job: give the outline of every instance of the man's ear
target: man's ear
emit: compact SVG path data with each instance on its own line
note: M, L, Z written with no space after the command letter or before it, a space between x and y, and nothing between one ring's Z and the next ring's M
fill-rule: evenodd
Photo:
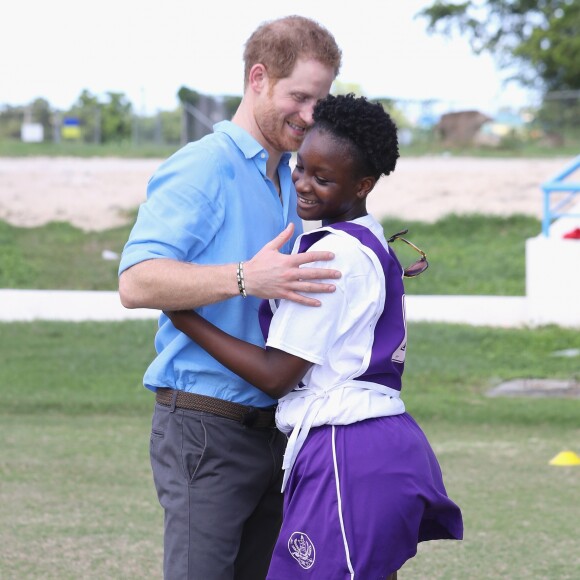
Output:
M374 187L377 181L375 177L369 176L361 179L359 183L359 187L356 194L358 198L362 200L365 199Z
M259 93L267 87L268 81L268 76L267 71L264 65L260 63L255 63L251 68L249 74L248 80L248 84L254 91Z

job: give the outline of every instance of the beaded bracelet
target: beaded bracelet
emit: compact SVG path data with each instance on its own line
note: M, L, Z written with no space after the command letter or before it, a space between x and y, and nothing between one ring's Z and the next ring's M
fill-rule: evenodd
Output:
M247 294L245 288L244 274L243 267L243 263L242 261L238 263L236 274L239 292L242 297L246 298Z

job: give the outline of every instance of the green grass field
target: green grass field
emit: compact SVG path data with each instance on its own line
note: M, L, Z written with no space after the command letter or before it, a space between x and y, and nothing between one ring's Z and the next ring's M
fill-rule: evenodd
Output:
M449 155L460 157L533 158L568 157L577 155L580 143L577 133L573 131L566 137L564 145L554 146L538 142L515 139L506 140L501 147L471 146L452 146L444 145L433 136L418 137L411 145L399 147L403 156L426 156ZM179 144L160 144L150 143L136 144L130 141L100 145L80 142L42 143L23 143L16 139L0 139L0 157L64 156L87 157L159 158L165 158L179 148Z
M136 145L130 142L105 144L101 145L86 143L68 142L54 143L50 142L40 143L26 143L16 140L6 140L0 140L0 157L31 157L38 156L61 157L109 157L132 158L166 158L178 149L180 145L162 145L150 144Z
M142 374L153 356L154 320L112 323L0 323L0 442L0 579L161 578L163 522L150 475L148 445L152 395L142 387ZM462 506L466 529L464 542L427 542L401 572L401 579L577 578L580 467L560 468L548 466L549 459L566 448L580 453L580 400L486 397L487 390L512 378L559 378L580 380L580 359L554 356L557 351L580 347L579 332L551 327L512 330L437 324L410 324L404 395L407 408L425 429L441 461L449 494ZM524 243L541 230L538 220L525 217L450 216L434 224L393 220L384 224L387 234L408 226L410 239L427 252L431 266L423 276L407 282L408 293L524 295ZM85 233L61 222L38 228L17 228L0 221L0 288L115 290L117 263L102 260L102 250L121 251L130 230L131 216L126 226L102 232ZM417 258L402 243L395 246L403 264Z
M539 221L531 217L515 216L506 218L475 215L458 217L451 215L433 224L395 220L384 221L385 231L390 235L405 227L409 228L408 237L427 253L431 267L421 277L407 281L406 287L408 294L456 294L525 295L525 240L538 234L542 230ZM100 232L86 233L66 223L54 223L35 228L15 227L0 220L0 288L72 289L77 290L116 290L118 262L102 260L103 249L120 253L128 236L134 216L128 216L128 225ZM401 242L396 242L395 249L403 263L414 261L418 256Z
M163 524L149 470L148 443L152 395L141 386L142 373L153 355L154 320L111 323L0 323L0 381L3 397L0 413L0 573L2 579L161 578ZM425 429L441 462L449 494L462 506L465 522L464 542L433 542L420 546L419 554L404 567L401 578L435 579L542 578L575 579L580 565L577 524L580 519L580 467L552 467L548 460L566 448L580 453L580 400L562 399L487 398L486 391L504 380L517 377L580 378L579 359L554 356L555 351L580 347L579 332L551 327L511 330L420 323L410 325L404 394L405 405Z
M108 250L120 253L127 239L130 227L126 226L99 232L84 232L67 223L61 222L54 222L41 227L29 228L17 227L0 220L0 288L11 288L91 290L112 290L117 288L117 276L118 262L102 260L102 251Z

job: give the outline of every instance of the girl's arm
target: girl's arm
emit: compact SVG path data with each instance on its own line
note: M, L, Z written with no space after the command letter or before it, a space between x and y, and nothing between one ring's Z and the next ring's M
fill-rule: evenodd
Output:
M313 363L277 349L269 348L264 349L260 347L236 338L224 332L203 318L193 311L172 311L164 313L169 317L176 329L184 333L219 362L245 380L272 397L279 398L291 391L300 381Z

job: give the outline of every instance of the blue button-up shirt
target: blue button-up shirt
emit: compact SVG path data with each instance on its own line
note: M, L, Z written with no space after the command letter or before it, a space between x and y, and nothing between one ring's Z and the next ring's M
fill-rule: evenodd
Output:
M278 169L283 204L273 183L266 176L267 151L243 129L227 120L214 126L214 133L184 147L162 164L148 184L147 201L140 207L137 219L123 252L119 273L142 261L158 258L167 258L199 264L226 264L250 259L268 242L281 232L291 220L296 224L296 235L302 231L302 224L296 212L296 199L289 166L290 153L282 157ZM144 379L145 386L153 390L159 387L170 387L260 407L269 406L275 401L224 367L173 326L162 313L155 341L157 356L147 370ZM251 296L245 299L240 296L219 303L198 308L199 314L231 335L261 346L265 345L258 322L259 299ZM292 239L282 250L288 254L294 244Z

